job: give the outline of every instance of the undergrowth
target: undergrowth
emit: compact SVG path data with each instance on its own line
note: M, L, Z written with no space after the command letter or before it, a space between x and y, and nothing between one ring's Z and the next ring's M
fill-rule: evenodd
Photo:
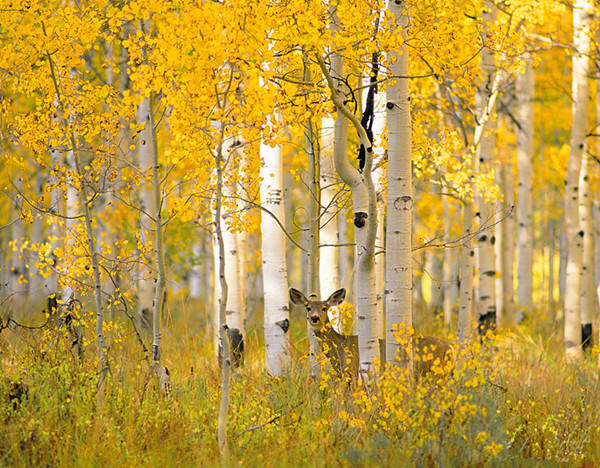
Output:
M524 330L499 332L496 339L485 345L474 343L462 349L456 345L452 369L437 369L437 374L416 381L403 367L392 367L372 381L352 388L332 375L325 362L320 380L311 380L305 354L306 343L304 323L292 319L293 366L285 377L273 378L265 374L259 324L248 332L245 366L233 375L228 430L232 463L247 466L465 466L534 464L542 460L572 465L600 461L600 385L595 354L576 367L565 365L560 338L547 332L545 340ZM86 328L87 342L82 360L73 355L69 334L64 330L3 330L0 334L0 466L221 466L215 435L219 396L219 373L212 342L206 338L204 323L189 309L166 319L163 356L172 378L172 401L162 398L129 322L119 320L108 325L110 372L102 400L97 398L97 363L92 331Z

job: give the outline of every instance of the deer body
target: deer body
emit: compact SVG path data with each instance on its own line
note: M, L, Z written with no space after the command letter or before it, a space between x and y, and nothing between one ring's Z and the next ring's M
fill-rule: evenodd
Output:
M317 339L323 344L323 349L333 368L340 378L344 376L349 377L352 381L356 381L358 377L359 364L358 337L354 335L344 335L337 332L333 329L327 313L329 308L342 302L345 296L345 289L341 289L335 292L325 301L309 300L298 290L290 288L290 298L293 304L304 306L307 312L307 319L311 324ZM421 377L431 372L434 365L445 365L452 360L452 349L449 343L441 339L430 336L416 335L411 338L413 367L415 377ZM385 362L385 340L379 340L381 363ZM403 347L399 359L408 360L407 347Z

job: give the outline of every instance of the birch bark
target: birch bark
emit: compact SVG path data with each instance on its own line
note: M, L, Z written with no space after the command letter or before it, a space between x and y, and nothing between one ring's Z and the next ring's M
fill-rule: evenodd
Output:
M289 311L285 237L278 224L268 213L261 212L261 242L264 297L264 322L266 365L267 372L271 375L280 376L290 364L289 345ZM285 226L285 218L283 194L283 170L282 147L276 144L272 146L262 140L260 147L260 155L263 162L260 173L260 192L261 206L274 215Z
M411 148L411 118L409 80L405 78L397 78L387 91L388 151L388 185L387 204L385 288L385 296L386 362L395 364L401 350L398 342L393 334L399 327L412 328L413 313L412 308L413 279L412 274L412 216L413 208ZM393 61L390 72L395 76L409 76L409 62L408 47L402 46L399 51L391 51L390 56ZM408 15L406 1L390 2L389 7L405 39L408 26Z
M576 50L573 54L573 76L572 83L573 105L573 116L569 156L565 186L565 216L567 256L564 315L565 313L565 347L567 361L572 362L582 359L580 302L581 284L582 259L584 235L579 222L578 210L579 196L579 179L587 129L587 111L589 96L590 55L591 49L590 32L593 6L591 0L578 0L574 3L573 12L573 42Z
M518 74L516 85L517 101L516 116L520 126L517 131L518 195L518 265L517 274L518 282L517 299L518 307L516 317L516 323L521 323L526 313L531 312L532 302L533 278L533 229L532 218L533 214L532 185L533 181L534 119L533 112L534 104L534 74L531 62L531 57L527 57L524 71Z

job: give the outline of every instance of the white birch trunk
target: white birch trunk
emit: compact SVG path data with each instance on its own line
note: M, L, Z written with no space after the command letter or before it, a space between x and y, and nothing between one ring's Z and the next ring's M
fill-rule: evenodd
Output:
M64 232L61 227L58 216L62 211L62 203L63 195L61 191L58 187L58 180L57 176L63 154L63 152L57 148L51 149L51 169L48 181L52 188L49 211L57 216L51 215L49 219L50 228L51 248L54 268L47 279L47 288L49 295L54 294L58 296L58 276L56 269L60 260L56 258L55 251L59 246L62 238L64 238ZM55 109L60 112L59 102L55 102ZM59 119L57 118L55 120L59 125Z
M233 184L234 180L224 181L222 189L223 199L220 224L222 237L225 281L227 285L226 320L232 354L232 367L237 367L242 364L244 336L245 332L240 307L241 301L239 261L237 243L237 234L232 230L231 221L232 216L231 209L235 209L236 203L232 198L235 193ZM233 166L233 139L228 138L223 146L224 167Z
M386 362L395 363L399 355L400 346L393 334L398 327L412 328L412 290L413 286L412 267L412 216L413 208L411 150L411 116L409 86L409 80L405 78L397 78L387 91L388 149L388 181L386 243L385 294ZM400 50L391 52L390 57L396 60L391 66L391 74L397 76L409 76L408 48L404 46ZM402 36L406 38L406 29L408 25L408 14L405 2L391 2L388 9L395 16L398 27L403 29Z
M583 349L586 350L592 346L593 329L592 322L594 317L595 301L595 291L593 274L594 260L594 235L592 213L592 200L590 182L590 177L593 163L591 157L588 152L584 152L579 181L579 217L581 230L583 231L583 250L582 269L581 292L581 328Z
M532 194L533 172L534 130L534 74L531 62L531 57L527 57L525 68L517 77L516 89L517 97L516 117L521 127L516 129L517 137L518 187L518 265L517 269L518 285L516 323L521 323L526 313L530 313L532 306L533 274L533 205Z
M271 375L278 376L282 374L289 365L290 360L288 331L289 323L288 281L287 277L285 236L276 221L267 213L263 211L261 215L261 242L264 296L264 322L266 365L267 372ZM283 195L283 161L282 150L279 145L274 146L261 142L260 151L261 158L264 164L261 168L260 174L261 178L260 189L261 206L274 215L285 226Z
M339 243L339 232L337 224L337 208L335 200L338 189L333 157L335 128L335 120L329 117L324 117L321 124L320 155L320 181L322 210L321 215L319 274L321 297L328 297L343 286L340 282L339 266L340 248L335 246ZM341 318L339 312L339 308L336 306L331 308L331 318L333 329L341 334Z
M473 300L473 273L475 265L472 234L473 230L473 204L467 200L464 205L463 216L463 236L466 236L461 248L460 255L461 279L459 293L459 307L458 312L457 335L458 341L461 343L465 342L470 336L471 332L471 320Z
M203 274L202 265L200 261L200 258L202 254L202 243L200 238L201 232L196 233L199 237L193 247L193 262L190 273L189 284L189 294L191 298L197 299L201 298L202 292L202 286Z
M9 272L8 291L12 298L17 319L19 321L22 317L22 307L27 291L27 275L25 259L22 252L22 248L25 235L25 227L22 219L23 199L20 193L23 193L23 180L20 174L16 174L13 178L13 185L17 188L13 194L12 215L11 231L12 249Z
M454 311L457 306L458 292L456 272L455 273L456 255L454 249L446 247L444 250L443 273L443 302L444 324L447 328L451 325ZM444 240L449 241L451 233L450 201L448 196L442 196L443 206Z
M495 98L492 102L493 84L496 76L494 54L489 46L485 43L481 53L482 61L482 68L487 78L481 87L478 94L480 114L488 113L488 117L482 124L482 134L480 143L477 149L480 168L485 171L492 170L495 156L496 136L496 121L491 118L495 113ZM493 228L484 230L477 236L477 254L479 274L479 281L478 312L480 326L484 323L491 324L496 321L496 295L495 288L496 268L495 251L494 247L495 239ZM495 204L484 201L480 193L478 198L480 226L484 225L491 226L495 220ZM495 7L490 1L484 1L484 10L482 15L485 31L495 22Z
M153 130L151 126L151 100L146 96L139 105L137 118L139 123L145 123L145 127L138 136L139 167L143 176L140 189L140 221L139 240L144 249L140 253L140 262L138 274L138 315L141 325L146 328L151 327L154 295L155 294L154 271L152 267L154 263L152 255L153 247L154 222L157 208L155 204L152 180L151 176L154 158L152 141L153 137Z
M579 193L579 179L587 129L588 117L588 112L590 60L590 29L592 9L592 2L588 0L578 0L574 3L573 14L574 45L577 50L573 55L573 76L572 83L573 105L573 116L569 158L565 186L565 218L567 254L564 315L565 313L565 344L567 361L572 362L581 359L582 355L581 343L580 304L583 241L584 233L581 229L578 213Z
M357 311L354 329L358 336L359 358L359 369L365 379L369 379L374 370L374 363L379 354L379 346L376 328L376 312L377 308L375 267L374 256L377 216L376 195L371 175L373 159L372 147L365 130L358 119L347 107L345 102L345 90L339 87L344 85L340 79L334 82L334 78L343 76L343 66L342 57L336 54L332 58L332 72L328 71L322 57L318 55L317 60L325 78L338 113L338 119L345 117L351 121L359 136L359 141L366 148L365 164L362 174L350 163L346 154L341 154L336 146L334 157L336 169L341 178L352 190L356 249L357 273ZM334 14L334 27L337 19Z
M386 105L387 97L386 92L379 92L375 95L374 118L372 129L373 133L373 160L376 167L373 171L373 177L375 188L377 195L377 231L375 239L375 246L376 252L375 259L376 281L377 307L376 317L374 326L377 334L378 342L384 339L385 335L384 319L385 307L385 228L386 209L384 196L385 190L386 176L383 165L385 158Z
M44 240L44 223L42 214L33 211L33 224L31 241L35 249L29 255L30 280L29 289L29 300L32 305L38 304L45 295L44 280L35 264L37 263L39 258L38 253L38 249ZM38 166L35 179L36 199L39 199L43 193L45 176L41 169Z
M501 300L498 319L499 323L506 323L513 318L515 306L514 297L514 262L515 242L514 238L515 226L515 212L514 208L515 202L514 196L513 165L511 161L504 161L500 170L501 185L504 196L503 210L502 214L507 216L498 226L500 233L501 242L498 242L499 245L498 256L501 274L500 281Z
M67 151L67 166L69 174L67 177L67 185L65 205L65 252L69 251L74 246L74 241L77 236L75 231L77 223L76 217L79 215L78 192L74 184L75 162L75 158L72 150ZM74 292L71 284L68 278L70 275L69 270L69 266L63 263L63 271L66 276L62 279L63 285L62 296L61 296L63 303L67 304Z

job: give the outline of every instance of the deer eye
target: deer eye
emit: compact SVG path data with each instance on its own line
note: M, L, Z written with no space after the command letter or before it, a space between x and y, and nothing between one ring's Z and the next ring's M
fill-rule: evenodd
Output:
M308 311L311 311L311 307L306 307L307 312Z
M322 310L326 312L328 309L327 307L323 307L323 309Z

